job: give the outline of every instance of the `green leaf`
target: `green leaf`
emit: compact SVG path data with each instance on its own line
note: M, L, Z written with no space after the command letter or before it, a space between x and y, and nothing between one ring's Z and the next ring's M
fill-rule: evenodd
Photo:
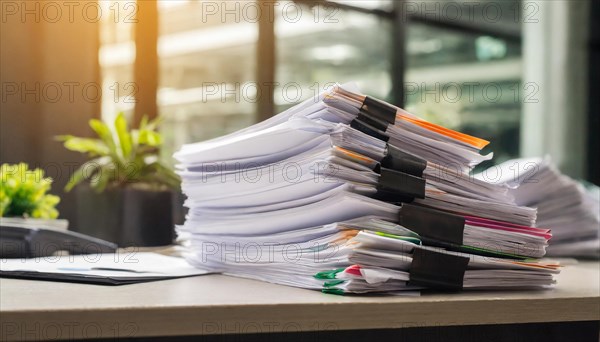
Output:
M121 163L122 159L119 154L117 150L116 143L112 133L107 125L103 122L99 120L95 119L91 119L89 122L90 127L94 130L100 139L105 143L109 150L109 154L114 158L115 163Z
M107 186L114 178L115 169L113 164L106 164L108 165L101 166L90 181L90 184L95 191L99 193L105 190Z
M8 196L3 188L0 188L0 217L3 217L5 212L6 212L11 203L11 200L9 196Z
M44 171L40 169L29 170L27 164L22 163L17 165L12 165L4 164L0 169L0 216L32 217L55 218L58 216L58 211L54 208L59 201L58 197L53 195L47 194L51 187L52 179L44 177Z
M90 127L95 131L99 138L103 140L109 147L113 147L115 144L112 135L108 126L103 122L99 120L95 119L91 119L89 122Z
M122 155L125 160L129 159L131 153L132 147L132 140L130 135L128 131L127 122L123 114L124 113L119 113L115 120L115 127L121 149Z
M146 127L148 124L148 119L147 115L143 115L143 116L140 123L139 128L141 130L146 129Z
M98 139L85 138L81 138L72 136L62 136L57 137L64 141L64 147L72 151L84 153L88 153L92 156L101 156L109 154L109 149L103 141Z
M157 132L148 130L142 130L141 132L140 130L139 140L139 144L141 145L145 145L153 147L159 147L162 143L162 139L161 135Z
M80 183L85 179L83 169L83 164L81 167L76 170L75 171L70 177L70 178L64 189L65 192L70 192L74 187Z
M69 181L65 187L65 191L67 192L71 191L74 187L83 181L92 178L99 170L99 169L111 163L111 157L102 157L86 162L72 174Z
M158 127L162 122L163 121L162 117L156 117L156 118L150 121L145 125L144 129L148 130L149 131L156 131Z
M132 130L130 134L131 134L132 149L134 152L137 148L139 144L139 130Z
M164 184L171 188L175 189L179 189L181 181L178 175L170 168L159 161L148 164L147 168L152 171L145 174L144 179L150 183L155 183Z
M55 219L58 215L58 211L54 207L60 202L60 198L58 196L50 195L46 195L39 203L38 207L32 211L30 216L34 218L51 219Z
M147 166L143 163L143 159L138 156L138 157L131 161L126 164L124 168L120 172L120 182L124 184L127 183L135 183L140 181L140 177L143 173Z

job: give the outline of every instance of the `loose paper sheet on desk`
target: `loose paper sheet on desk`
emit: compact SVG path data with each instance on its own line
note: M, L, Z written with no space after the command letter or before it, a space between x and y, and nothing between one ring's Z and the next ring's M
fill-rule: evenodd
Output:
M26 259L0 259L0 277L40 280L59 281L107 285L120 285L201 275L210 272L191 267L184 259L153 253L120 252L122 253L93 254L72 256L68 255L43 257Z
M507 185L511 188L510 192L518 204L537 208L537 225L552 229L553 236L552 244L548 250L548 255L557 257L600 258L600 188L592 184L582 184L561 173L548 156L544 158L526 158L510 160L475 176L480 179L487 178Z
M517 204L508 184L492 184L468 174L477 164L493 156L479 153L489 142L427 122L399 108L360 93L353 84L335 87L259 124L213 140L187 145L175 154L189 211L185 223L177 230L189 243L187 261L201 269L338 294L353 293L397 294L426 289L450 290L475 289L545 289L551 287L559 267L557 263L540 261L552 236L549 229L535 227L536 209Z

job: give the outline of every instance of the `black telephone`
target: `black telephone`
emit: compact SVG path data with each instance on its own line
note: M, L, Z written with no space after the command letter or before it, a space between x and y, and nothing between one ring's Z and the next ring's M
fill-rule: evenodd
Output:
M78 254L109 253L116 251L117 245L110 242L71 231L40 228L26 228L5 223L0 226L0 258L27 258L51 256L58 251L68 251L71 255Z

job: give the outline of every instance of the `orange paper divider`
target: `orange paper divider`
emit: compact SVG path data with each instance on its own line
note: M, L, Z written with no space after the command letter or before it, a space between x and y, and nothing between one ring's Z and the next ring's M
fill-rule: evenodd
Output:
M397 116L399 119L413 123L427 129L449 137L453 138L457 140L473 146L479 149L481 149L489 144L489 141L475 137L462 133L419 119L414 119L401 114Z

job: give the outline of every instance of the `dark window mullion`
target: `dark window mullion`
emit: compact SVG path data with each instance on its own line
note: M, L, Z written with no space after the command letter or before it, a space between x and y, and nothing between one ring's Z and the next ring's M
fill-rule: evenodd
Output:
M405 5L405 0L396 0L394 3L394 19L392 23L392 46L390 47L391 51L391 67L392 89L391 100L393 104L400 107L404 107L405 103L405 91L404 87L406 63L407 25L407 17L404 13Z
M261 8L262 15L260 17L258 23L257 59L256 74L256 81L259 89L256 110L257 110L256 117L257 122L267 119L275 114L273 86L275 82L276 55L275 32L275 17L270 15L275 13L274 9L275 3L273 0L257 0Z
M135 89L127 89L128 92L133 90L136 101L133 120L134 125L139 124L143 115L147 115L150 119L158 117L157 99L159 62L157 49L158 43L159 26L158 17L158 3L154 0L137 0L137 8L134 40L136 48L136 56L134 64L134 81Z

